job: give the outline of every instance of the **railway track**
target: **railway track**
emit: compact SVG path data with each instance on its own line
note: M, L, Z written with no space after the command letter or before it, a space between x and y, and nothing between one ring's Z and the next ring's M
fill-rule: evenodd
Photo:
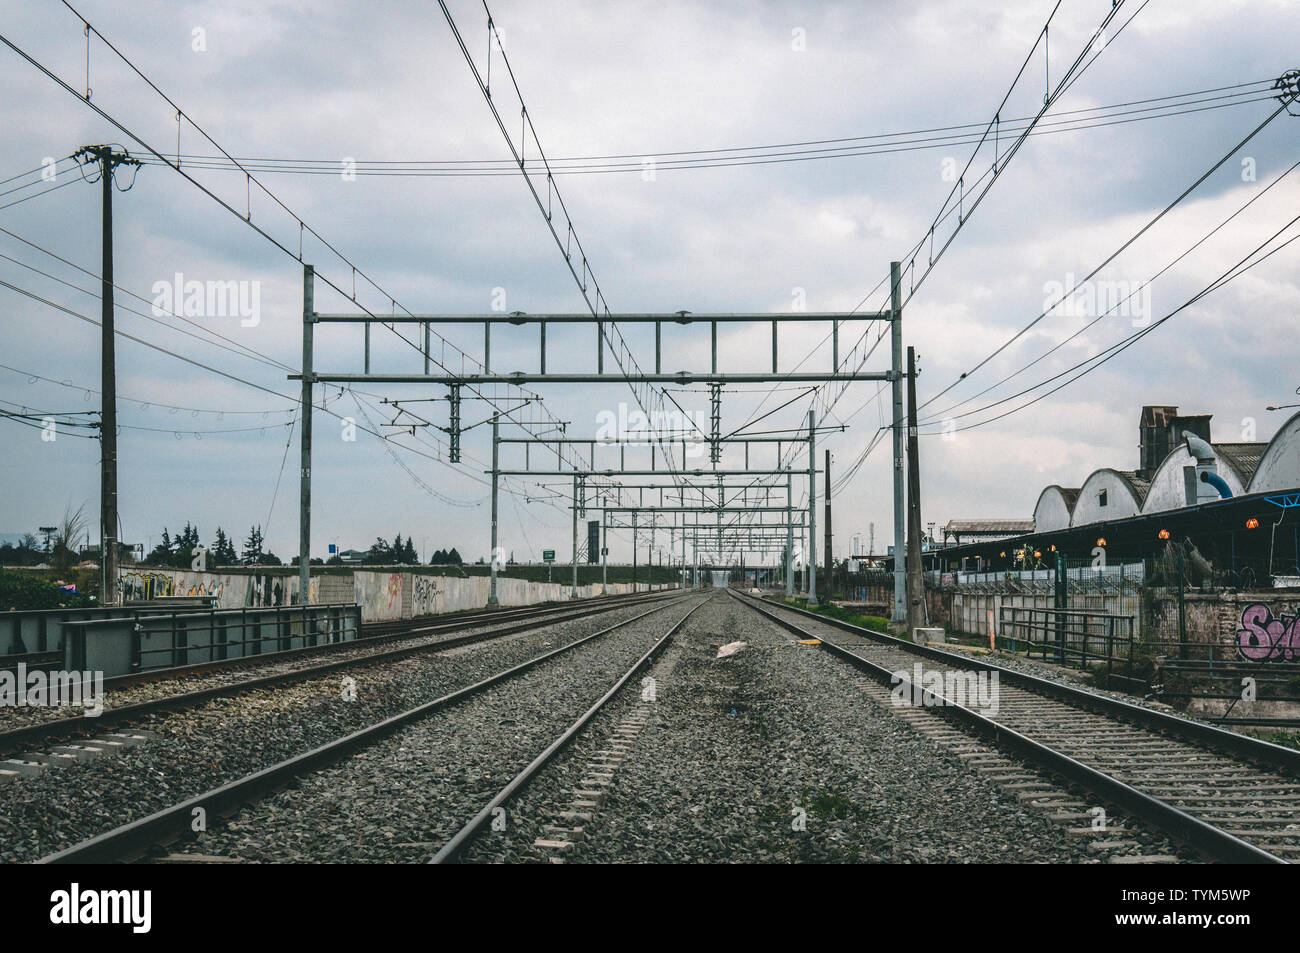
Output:
M792 607L766 603L732 592L734 598L802 639L820 641L822 648L894 689L901 698L909 699L1075 787L1087 791L1211 859L1230 862L1276 863L1300 861L1300 751L1287 748L974 659L968 659ZM963 703L952 687L969 683L967 673L997 677L995 705Z
M317 678L356 667L379 665L426 653L441 652L636 605L660 601L671 596L660 592L567 611L553 609L513 614L508 618L492 613L448 623L436 623L413 626L401 632L377 636L375 643L367 639L250 657L234 668L259 664L277 669L264 674L110 708L96 716L82 715L35 722L0 731L0 756L6 756L36 747L97 735L112 727L132 724L147 716L182 711L221 698ZM149 681L180 679L218 671L210 662L159 671ZM296 663L326 648L342 653L353 652L345 658L319 664L300 666ZM505 620L506 626L452 638L431 638L440 634L472 628ZM397 640L425 639L431 640L399 648L369 652L364 650ZM140 676L124 676L125 681L105 679L104 691L141 684Z
M551 762L588 724L595 716L613 700L632 678L648 666L661 653L697 610L709 600L705 598L699 600L680 618L635 662L616 680L606 692L552 741L447 841L429 861L432 865L453 862L459 857L474 837L506 803ZM546 842L552 847L562 849L572 843L562 837ZM596 802L579 802L579 806L594 806ZM625 731L638 731L639 727L624 726ZM587 792L597 797L599 792L593 792Z
M396 732L468 700L492 688L614 632L685 601L686 597L679 594L634 616L537 655L476 682L303 753L277 763L42 858L41 863L106 863L138 860L192 833L193 816L200 810L206 817L229 817L241 809L296 781L384 740Z

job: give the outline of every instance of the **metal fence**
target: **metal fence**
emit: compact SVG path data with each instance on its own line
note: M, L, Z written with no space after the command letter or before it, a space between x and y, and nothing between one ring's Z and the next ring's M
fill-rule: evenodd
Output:
M1134 616L1081 610L1003 606L1000 612L997 641L1000 647L1014 652L1037 653L1044 659L1051 658L1062 664L1076 663L1081 670L1092 664L1104 663L1109 676L1116 661L1124 663L1127 671L1131 669L1136 653L1136 620Z
M95 619L65 623L64 665L68 670L102 672L108 677L158 669L231 659L353 640L361 636L361 606L335 604L176 612L131 618Z
M134 602L126 606L104 606L0 612L0 655L18 655L36 653L63 652L64 636L63 626L67 623L113 618L125 618L136 619L148 615L173 612L183 609L213 608L216 604L216 597L186 596Z

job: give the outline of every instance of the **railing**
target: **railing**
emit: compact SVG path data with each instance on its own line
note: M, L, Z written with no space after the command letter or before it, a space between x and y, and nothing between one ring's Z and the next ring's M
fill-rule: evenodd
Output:
M36 653L64 651L63 625L67 623L114 618L138 618L144 616L187 609L216 607L216 597L190 596L134 602L120 606L47 609L0 612L0 655Z
M1127 663L1130 671L1135 655L1135 617L1127 615L1066 609L1001 606L997 638L999 647L1031 655L1038 652L1044 660L1050 657L1062 664L1077 662L1079 669L1086 669L1090 663L1105 663L1109 677L1116 661Z
M180 612L145 616L136 619L114 618L70 622L63 624L67 635L63 662L68 670L103 672L107 677L165 668L231 659L353 640L361 634L361 611L358 605L331 604Z

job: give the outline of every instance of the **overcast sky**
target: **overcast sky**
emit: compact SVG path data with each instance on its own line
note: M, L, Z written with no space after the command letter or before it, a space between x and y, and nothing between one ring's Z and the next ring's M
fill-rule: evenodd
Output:
M551 159L718 149L909 132L991 120L1053 7L1053 0L1013 3L499 3L491 9L541 142ZM300 218L412 312L485 313L503 296L507 310L581 312L584 301L520 176L261 175L291 215L254 189L250 219L293 252L288 255L247 225L243 175L195 168L192 175L240 212L235 216L170 168L144 166L130 191L115 194L116 281L149 303L160 281L241 282L258 293L259 321L206 313L193 321L294 370L301 364L302 270L296 259ZM509 159L507 146L436 2L76 2L78 11L232 156L362 162ZM748 166L581 174L556 179L612 311L846 311L856 307L927 232L973 147L940 141L937 148ZM1263 96L1223 108L1030 138L1013 159L905 310L904 337L921 354L920 400L930 398L1043 311L1051 287L1088 274L1278 107ZM1044 484L1078 485L1097 466L1136 467L1139 407L1152 402L1212 415L1215 440L1269 438L1286 415L1264 407L1296 402L1297 246L1289 247L1059 393L989 425L921 440L924 520L1029 515ZM263 523L271 549L287 558L297 549L297 384L278 368L119 309L118 329L276 392L261 391L122 338L117 343L121 525L126 542L156 543L161 530L194 521L207 543L219 523L238 538ZM411 533L426 552L455 545L468 560L488 554L487 427L464 435L465 464L445 463L446 435L430 429L400 439L421 457L316 413L312 556ZM1080 110L1272 79L1296 67L1297 3L1151 0L1053 107L1045 122ZM66 413L98 409L99 328L0 286L0 405ZM1296 162L1300 122L1283 113L1098 277L1114 283L1146 281ZM98 442L0 421L0 532L33 531L80 504L98 508ZM148 150L10 50L0 46L4 107L0 180L103 141ZM0 226L98 275L101 191L65 161L57 178L1 198ZM1151 285L1139 321L1171 312L1297 214L1297 171ZM60 3L2 0L0 33L84 95L87 45L79 18ZM91 102L161 153L177 153L176 112L97 40L90 45ZM1065 0L1049 31L1050 60L1034 55L1001 117L1031 116L1105 16L1111 0ZM888 440L877 446L834 502L837 555L874 523L878 550L891 536ZM0 279L94 318L100 302L8 259L98 292L97 281L0 232ZM501 503L501 543L522 560L569 549L569 514L515 488ZM1081 328L1090 315L1055 314L926 409L928 416L977 394ZM828 419L850 429L826 438L836 476L856 461L890 411L876 383L854 383ZM602 413L636 401L626 384L544 387L545 407L576 436L595 435ZM1112 316L958 414L1054 375L1134 332L1133 315ZM766 327L722 327L719 370L759 369L770 357ZM335 326L317 329L317 371L360 371L361 332ZM665 328L664 370L707 370L707 328ZM536 326L499 330L493 341L493 370L536 370ZM595 371L594 331L552 331L548 370ZM782 368L829 366L825 325L782 336ZM448 3L480 71L486 66L486 18L477 2ZM415 374L421 358L385 330L375 330L374 368ZM351 295L352 269L308 235L303 258ZM730 387L723 395L723 430L744 425L765 396ZM372 422L379 399L443 397L444 389L362 383ZM508 130L518 137L519 111L496 59L491 81ZM803 398L752 429L796 427L808 411ZM354 398L329 388L326 406L365 425ZM683 408L708 416L706 389L673 389ZM319 311L356 311L352 301L317 284ZM447 334L474 359L482 358L481 330ZM626 330L642 367L652 367L651 336ZM382 313L391 300L361 282L357 302ZM181 154L216 152L184 123ZM465 401L466 424L486 417L485 403ZM446 404L412 405L442 425ZM971 165L974 180L989 166L987 150ZM614 559L628 559L627 539L611 543ZM797 394L768 395L761 414ZM867 369L888 367L883 345ZM996 414L956 418L957 429ZM118 305L151 308L118 292ZM1142 6L1128 0L1117 24Z

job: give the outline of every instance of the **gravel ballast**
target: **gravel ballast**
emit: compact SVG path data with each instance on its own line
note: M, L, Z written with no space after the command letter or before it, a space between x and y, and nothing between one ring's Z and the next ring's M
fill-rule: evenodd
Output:
M818 647L795 644L794 636L721 593L695 615L674 642L675 662L657 684L653 716L614 775L606 797L564 859L569 862L1097 862L1085 843L1040 813L1028 809L946 749L923 736L863 694L866 677ZM480 834L466 858L479 861L548 861L555 853L532 844L570 803L594 752L606 745L613 724L642 699L632 687L512 803L509 830ZM1162 837L1137 834L1145 854L1167 853L1171 848ZM747 645L732 657L716 659L718 647L739 640Z
M698 600L684 600L575 649L402 730L338 764L305 777L293 787L246 808L227 823L176 849L255 862L421 862L427 860L470 819L521 769L597 699Z
M101 758L0 785L0 862L31 861L285 759L470 684L554 648L650 610L651 606L637 605L436 654L414 656L392 664L368 666L286 686L222 698L192 710L148 718L142 725L158 733L158 737L113 759ZM682 603L678 600L659 608L646 621L667 618Z

